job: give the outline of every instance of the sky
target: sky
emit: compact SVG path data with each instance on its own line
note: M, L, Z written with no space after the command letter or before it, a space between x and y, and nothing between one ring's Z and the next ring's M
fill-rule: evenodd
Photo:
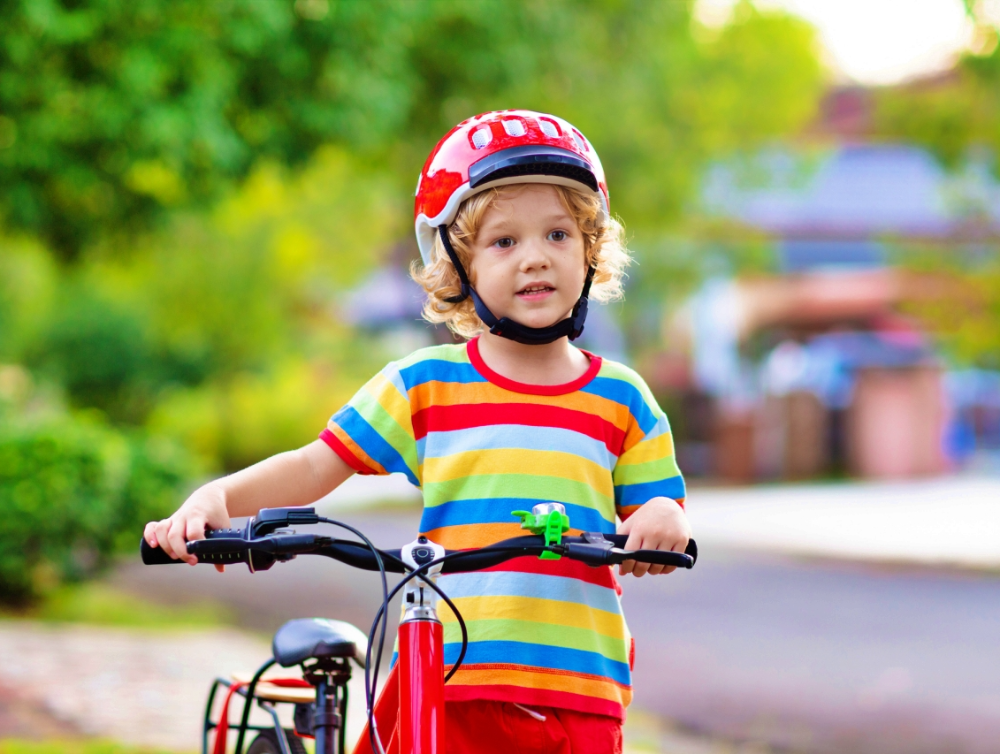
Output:
M806 19L818 28L827 64L838 82L852 81L869 85L890 84L946 69L960 51L972 44L974 29L964 10L962 0L754 0L758 8L780 8ZM696 13L701 20L711 25L723 24L735 0L697 0ZM985 0L991 11L997 11L1000 0Z

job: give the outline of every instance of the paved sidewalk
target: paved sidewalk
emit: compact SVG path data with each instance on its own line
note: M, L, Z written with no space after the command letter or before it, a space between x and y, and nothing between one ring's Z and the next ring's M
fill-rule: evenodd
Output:
M983 477L948 477L917 481L774 485L742 488L696 488L690 490L688 511L696 539L704 546L725 546L798 555L905 564L942 565L982 569L1000 569L1000 479Z
M723 546L799 555L907 564L943 565L985 569L1000 569L1000 478L955 476L912 481L782 484L727 488L693 486L689 492L688 511L696 538L703 547ZM420 494L398 473L387 478L354 476L342 487L318 504L328 513L357 510L386 501L419 506Z
M253 671L271 654L265 640L234 629L159 631L25 621L0 621L0 688L17 703L55 718L55 735L73 731L134 745L176 752L194 752L200 750L201 726L209 686L214 676L228 677L232 671ZM364 722L363 675L356 672L349 689L354 701L348 713L348 736L358 736ZM282 715L290 725L290 712L283 710ZM258 711L259 723L269 719ZM21 734L13 727L11 735Z

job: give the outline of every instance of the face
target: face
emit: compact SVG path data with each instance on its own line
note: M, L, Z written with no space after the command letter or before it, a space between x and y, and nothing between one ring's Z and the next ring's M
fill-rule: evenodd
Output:
M554 186L539 184L526 184L501 196L486 212L472 248L471 272L476 290L489 308L499 318L505 316L529 327L547 327L566 318L581 295L586 275L584 240L575 220L563 205Z

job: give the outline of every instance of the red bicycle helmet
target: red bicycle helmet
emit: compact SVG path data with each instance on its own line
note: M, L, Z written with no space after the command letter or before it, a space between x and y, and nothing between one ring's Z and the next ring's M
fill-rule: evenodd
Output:
M543 183L565 185L588 190L599 196L604 213L610 216L608 192L603 169L596 152L579 130L566 121L552 115L526 110L504 110L484 113L459 123L440 140L426 161L417 185L415 205L415 230L423 262L430 265L434 237L439 226L449 226L454 220L461 202L470 196L496 186L517 183Z

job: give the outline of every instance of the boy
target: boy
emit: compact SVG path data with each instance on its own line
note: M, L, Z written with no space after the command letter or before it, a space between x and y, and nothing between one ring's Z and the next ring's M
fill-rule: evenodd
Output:
M463 121L444 137L427 160L417 188L416 229L424 265L412 272L428 293L424 316L469 339L465 344L426 348L386 367L332 418L318 441L202 487L169 519L146 525L148 542L187 560L185 541L202 537L205 527L228 527L229 516L250 516L265 506L309 505L355 473L403 473L424 492L425 505L420 531L448 549L479 547L520 533L510 511L553 500L565 504L574 529L612 533L617 513L630 548L683 551L691 534L683 510L684 484L674 462L668 423L638 374L571 345L583 328L589 296L605 301L621 295L621 274L629 260L621 244L622 227L611 218L602 166L581 132L554 116L527 111L499 111ZM630 698L631 642L621 611L619 589L610 568L589 568L573 562L522 558L486 572L445 575L438 583L456 602L470 629L465 663L446 688L447 752L537 751L575 753L621 751L621 721ZM446 662L454 662L458 647L455 619L444 608ZM673 569L626 562L619 572L639 576Z

